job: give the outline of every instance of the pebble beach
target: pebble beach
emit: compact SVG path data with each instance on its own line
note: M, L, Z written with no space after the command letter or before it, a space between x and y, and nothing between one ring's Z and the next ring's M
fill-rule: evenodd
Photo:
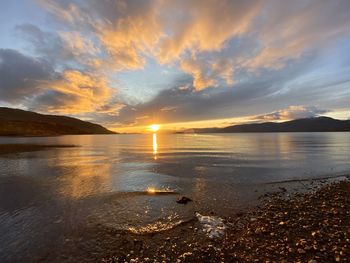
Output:
M280 192L270 193L262 197L261 205L246 213L240 213L228 218L215 221L214 225L220 224L220 230L224 231L223 235L211 235L213 230L208 230L208 222L214 221L215 215L204 217L195 217L190 221L181 223L175 228L157 233L139 235L126 231L115 230L100 226L86 230L82 233L77 234L76 239L69 240L64 247L59 249L54 253L48 254L41 259L45 260L68 261L72 258L90 262L204 262L348 262L350 257L350 181L346 180L341 182L329 183L308 192L289 194L282 189ZM78 241L82 239L98 240L100 249L92 253L88 245L80 246ZM207 224L203 226L203 219Z

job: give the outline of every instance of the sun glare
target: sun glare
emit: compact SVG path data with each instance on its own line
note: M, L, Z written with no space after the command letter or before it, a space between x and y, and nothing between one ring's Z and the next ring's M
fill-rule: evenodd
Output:
M148 194L155 194L156 193L156 189L153 187L148 187L150 188L146 188L148 189L146 190Z
M152 124L150 127L153 132L157 132L160 128L160 125L156 124Z

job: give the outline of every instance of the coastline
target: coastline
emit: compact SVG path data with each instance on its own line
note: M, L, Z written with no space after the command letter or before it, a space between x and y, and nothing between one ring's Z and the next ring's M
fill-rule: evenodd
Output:
M203 230L203 226L195 216L191 220L181 223L174 228L156 233L136 234L126 230L119 230L100 225L92 225L74 233L53 251L48 251L35 260L57 262L148 262L211 262L344 262L350 255L350 181L348 179L338 182L322 183L309 188L309 191L290 194L282 188L281 191L263 195L261 205L244 213L239 213L223 220L226 227L224 237L214 238L209 238ZM81 240L91 240L91 242L81 242Z

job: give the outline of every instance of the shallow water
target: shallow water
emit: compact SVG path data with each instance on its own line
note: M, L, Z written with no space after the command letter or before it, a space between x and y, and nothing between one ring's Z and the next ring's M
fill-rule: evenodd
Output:
M46 246L50 240L65 238L66 234L88 225L100 224L110 227L143 233L167 229L194 217L196 211L204 215L211 213L220 216L227 216L254 203L265 187L274 183L294 180L311 179L350 174L350 133L268 133L264 134L213 134L191 135L180 134L136 135L92 135L37 138L12 138L0 137L0 143L73 144L80 147L49 149L41 151L4 155L0 156L0 261L11 261L16 255L30 253L34 247L38 249ZM179 195L189 196L193 201L184 206L174 202Z

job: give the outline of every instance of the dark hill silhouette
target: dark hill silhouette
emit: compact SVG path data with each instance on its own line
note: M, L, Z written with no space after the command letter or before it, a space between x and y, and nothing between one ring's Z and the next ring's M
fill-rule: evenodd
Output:
M278 123L272 122L253 124L235 125L220 129L216 132L226 133L249 132L255 133L262 132L325 132L346 131L350 131L350 120L339 120L327 117L315 117L317 118L312 118L298 119L290 121Z
M350 131L350 120L339 120L328 117L316 117L314 118L310 118L298 119L279 123L273 122L258 123L237 125L230 126L223 128L197 128L185 130L177 133L249 133L284 132L335 132Z
M79 119L65 116L50 115L46 115L24 110L0 107L0 136L52 136L57 135L80 134L113 134L113 132L100 125L80 120Z

